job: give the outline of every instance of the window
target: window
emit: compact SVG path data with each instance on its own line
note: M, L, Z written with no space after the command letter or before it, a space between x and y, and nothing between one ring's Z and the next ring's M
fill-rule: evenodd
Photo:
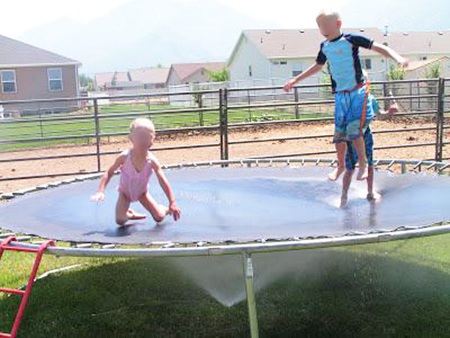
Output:
M303 72L302 67L302 65L297 63L298 64L293 64L292 71L292 76L295 77L297 76Z
M251 64L248 68L248 71L249 77L252 77L252 68Z
M362 68L367 70L371 70L372 68L372 62L371 62L372 60L368 58L364 59L362 59Z
M6 70L1 72L2 92L5 93L15 93L17 92L16 79L15 71L13 70Z
M62 69L60 68L49 68L48 70L47 68L48 80L48 86L50 91L62 91L63 89L62 73Z
M287 61L272 61L272 64L277 66L282 65L287 65Z

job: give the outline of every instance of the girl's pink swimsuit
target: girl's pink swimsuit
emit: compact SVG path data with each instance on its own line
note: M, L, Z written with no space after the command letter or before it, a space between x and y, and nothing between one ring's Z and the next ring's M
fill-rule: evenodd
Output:
M118 189L119 192L124 194L128 199L133 202L137 201L140 197L148 191L148 186L149 180L153 172L151 165L153 158L152 154L148 151L147 160L142 171L138 172L134 166L131 159L131 151L132 150L128 151L125 163L122 165L121 170L120 181Z

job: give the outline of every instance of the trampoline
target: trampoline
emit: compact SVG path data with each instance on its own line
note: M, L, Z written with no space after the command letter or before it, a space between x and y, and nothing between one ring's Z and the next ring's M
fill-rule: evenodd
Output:
M209 162L166 167L166 174L175 192L182 214L181 220L175 223L170 217L158 225L150 218L132 222L126 227L118 228L114 220L114 211L117 195L118 175L112 179L107 189L105 202L100 204L90 202L89 197L96 191L99 175L69 180L14 193L3 197L11 199L0 205L0 230L75 243L99 243L91 247L49 247L47 253L62 256L200 256L238 254L243 256L245 283L252 333L257 333L256 309L254 301L252 253L258 253L330 247L402 239L450 232L450 204L448 197L450 189L450 176L435 174L449 169L449 164L429 161L377 161L375 166L386 169L376 171L375 189L383 197L373 203L366 200L366 183L354 180L349 191L348 207L339 208L341 183L327 181L327 175L335 161L316 159L249 160ZM165 196L153 179L149 189L159 202L165 202ZM388 171L395 166L401 167L402 175ZM111 248L110 245L134 245L126 248ZM138 212L145 212L138 203L134 207ZM29 242L16 245L35 246Z

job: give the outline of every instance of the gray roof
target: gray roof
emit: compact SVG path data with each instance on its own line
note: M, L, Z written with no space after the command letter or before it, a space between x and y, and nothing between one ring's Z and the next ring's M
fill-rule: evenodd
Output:
M287 30L244 30L230 58L231 63L239 45L244 38L253 43L262 54L269 59L290 58L316 57L319 50L320 43L325 40L318 29L291 29ZM379 28L349 28L342 30L346 33L350 33L359 34L373 39L379 43L385 43L392 48L401 54L450 54L450 31L438 32L391 32L386 36ZM373 55L375 52L368 50L361 49L361 55Z
M4 36L0 35L0 67L14 67L35 66L58 65L80 65L80 62L51 52Z

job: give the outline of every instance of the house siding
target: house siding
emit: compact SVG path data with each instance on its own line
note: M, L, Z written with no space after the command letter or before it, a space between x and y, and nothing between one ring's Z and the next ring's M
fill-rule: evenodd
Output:
M270 61L266 58L264 56L249 39L244 34L240 40L234 56L229 65L230 81L234 82L245 81L254 81L270 79L271 78L270 69ZM252 76L249 75L249 66L252 70Z
M78 75L77 65L68 65L60 66L56 65L54 66L7 68L0 68L0 70L14 70L16 74L16 93L4 93L0 88L0 101L2 101L5 111L11 110L28 111L32 112L37 110L52 111L66 111L78 108L77 102L49 102L21 104L8 104L7 101L26 100L38 100L65 98L73 98L78 96ZM61 68L62 74L63 90L59 91L50 91L48 81L47 68Z

